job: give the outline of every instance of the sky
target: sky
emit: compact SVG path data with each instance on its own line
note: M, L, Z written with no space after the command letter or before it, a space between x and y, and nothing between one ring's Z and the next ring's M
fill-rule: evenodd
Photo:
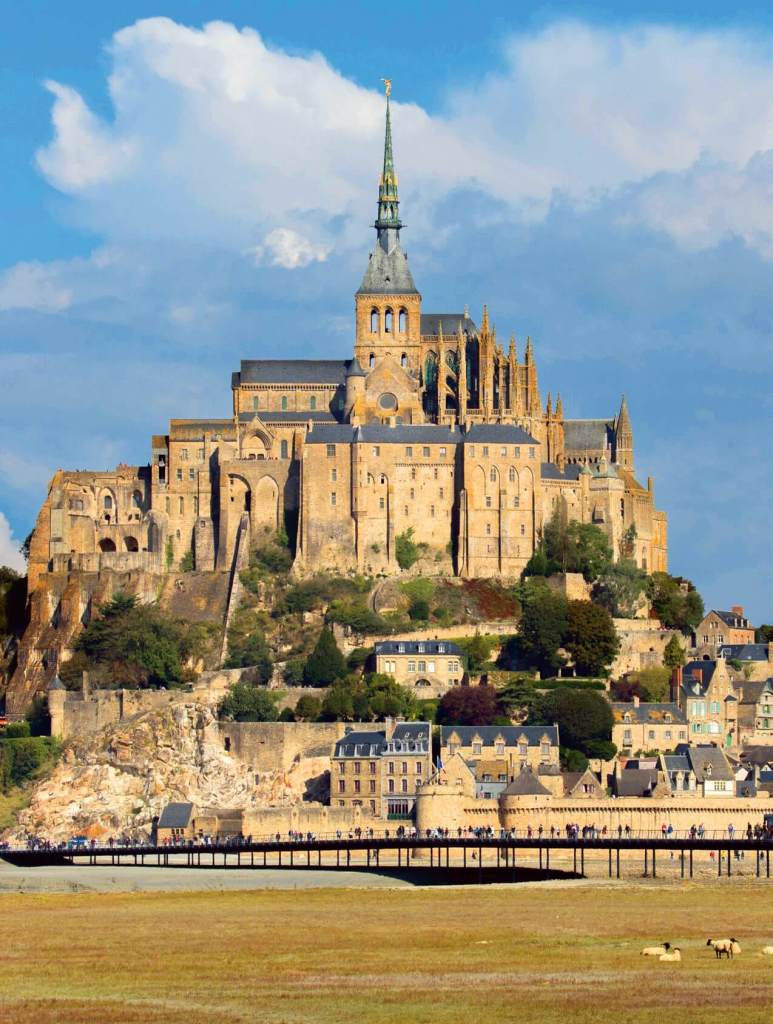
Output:
M353 343L353 300L372 242L383 125L382 76L393 79L393 131L406 247L426 311L488 306L501 338L533 339L543 394L561 392L568 417L612 416L625 392L633 420L638 478L654 477L657 504L669 514L670 570L693 579L710 607L743 604L754 621L773 621L770 440L773 420L773 6L752 1L739 13L724 3L505 3L467 4L254 2L0 2L0 563L14 564L55 470L147 463L152 433L164 433L169 418L230 414L230 374L244 357L348 357Z

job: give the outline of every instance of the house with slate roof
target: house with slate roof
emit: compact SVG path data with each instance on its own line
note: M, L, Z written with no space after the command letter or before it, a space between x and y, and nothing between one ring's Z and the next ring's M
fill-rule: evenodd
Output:
M440 726L440 758L442 763L458 753L470 764L474 772L476 764L483 762L500 766L494 773L499 783L499 775L506 774L509 781L526 769L543 776L557 775L560 771L560 758L558 726L466 726Z
M458 645L449 640L428 640L394 639L375 643L376 672L391 675L399 684L413 690L421 698L442 697L449 689L462 684L465 677L466 656Z
M694 645L701 655L706 653L716 657L721 647L736 645L751 645L755 643L755 628L745 616L743 606L734 606L730 611L710 610L694 630Z
M386 819L408 819L412 815L417 790L431 776L432 760L431 727L429 722L396 722L388 718L383 731L348 731L335 745L331 762L330 804L338 808L361 808L368 814Z
M647 752L671 750L679 743L689 741L687 719L684 710L675 703L642 702L636 696L632 702L612 702L613 721L612 740L619 752L627 756Z

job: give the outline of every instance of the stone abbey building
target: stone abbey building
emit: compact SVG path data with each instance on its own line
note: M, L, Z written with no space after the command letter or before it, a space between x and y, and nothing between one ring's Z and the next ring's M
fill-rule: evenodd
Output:
M647 571L667 569L667 516L655 508L651 477L643 487L635 476L633 434L625 399L614 415L591 420L566 420L561 397L542 399L531 340L520 355L513 340L502 346L485 307L478 325L467 312L426 313L401 244L398 183L393 160L389 98L374 245L355 297L354 349L347 358L323 360L245 359L232 378L233 414L229 419L172 420L168 434L153 436L150 465L103 472L57 472L31 538L30 590L43 574L98 573L102 570L169 572L193 561L197 570L231 570L238 555L265 533L285 525L295 550L295 568L396 572L396 539L410 529L437 571L467 577L516 576L525 566L557 501L565 500L570 518L599 525L608 535L616 553L629 527L635 526L634 558Z

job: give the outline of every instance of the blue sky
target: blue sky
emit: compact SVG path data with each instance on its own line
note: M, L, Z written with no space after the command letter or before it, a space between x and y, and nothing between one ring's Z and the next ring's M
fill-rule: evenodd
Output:
M658 502L670 515L671 569L692 577L713 607L743 603L759 622L773 618L766 568L773 556L768 510L773 497L770 468L773 275L773 13L767 4L746 4L740 19L729 4L485 4L471 18L469 4L389 4L341 3L33 3L4 5L0 60L0 370L0 561L11 559L15 540L29 531L53 470L147 462L150 433L163 431L169 416L228 415L230 372L243 356L348 354L352 340L352 301L371 241L382 127L381 75L394 79L394 132L407 247L426 310L488 303L501 335L533 336L543 392L561 390L568 416L611 415L627 393L635 432L637 472L654 477Z

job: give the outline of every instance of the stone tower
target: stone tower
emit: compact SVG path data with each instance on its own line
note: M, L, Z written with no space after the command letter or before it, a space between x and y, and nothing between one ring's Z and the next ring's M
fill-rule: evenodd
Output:
M361 284L355 296L355 355L364 370L372 370L388 356L409 372L418 375L421 361L421 297L415 286L406 255L399 244L402 225L399 215L398 180L394 165L389 95L387 93L383 166L379 186L377 218L374 225L377 233L377 239Z

